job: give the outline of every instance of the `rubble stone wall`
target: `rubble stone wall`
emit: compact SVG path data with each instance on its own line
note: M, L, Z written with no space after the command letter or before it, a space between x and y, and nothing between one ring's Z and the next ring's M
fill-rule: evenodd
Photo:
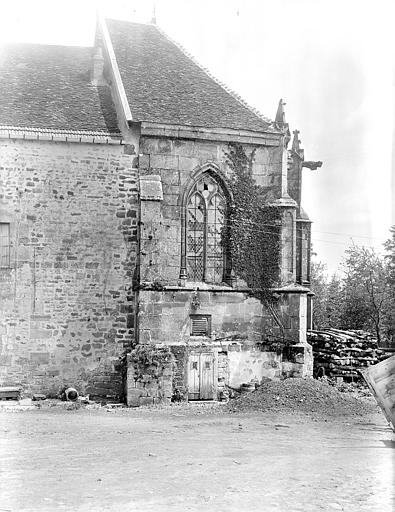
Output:
M0 222L10 223L10 266L0 270L0 385L22 385L26 394L37 392L55 394L62 385L71 385L83 393L91 393L98 396L119 396L122 392L122 373L119 358L134 338L134 297L131 284L136 262L137 240L137 174L135 157L131 146L12 140L1 140L0 145Z

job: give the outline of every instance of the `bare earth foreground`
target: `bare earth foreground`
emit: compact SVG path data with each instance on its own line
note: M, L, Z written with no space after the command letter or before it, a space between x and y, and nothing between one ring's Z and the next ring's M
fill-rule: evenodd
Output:
M366 399L350 399L347 413L343 403L337 415L332 404L326 416L324 402L316 399L317 392L309 388L304 398L294 398L291 387L278 395L265 387L227 405L183 405L160 409L119 410L91 409L68 410L59 406L19 412L3 407L0 416L0 511L204 511L303 511L392 512L394 508L395 436L373 402ZM259 401L259 394L266 389L267 394ZM314 408L306 406L309 401L315 402Z

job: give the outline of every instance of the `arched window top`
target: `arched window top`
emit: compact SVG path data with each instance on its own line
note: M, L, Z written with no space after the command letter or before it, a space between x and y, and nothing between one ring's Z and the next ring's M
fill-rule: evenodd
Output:
M183 233L183 252L181 266L181 276L191 281L214 283L222 283L225 279L226 257L222 242L222 232L226 218L227 194L221 181L211 172L207 171L200 174L190 187L185 199L183 220L184 224Z
M231 192L226 185L226 179L222 174L218 166L212 162L207 162L207 163L199 167L183 186L182 192L179 197L179 205L185 207L189 197L199 183L202 188L201 180L211 181L217 187L220 189L221 193L226 199L227 203L232 203L232 196Z
M202 175L195 182L193 186L192 186L188 195L190 197L195 194L202 196L207 204L212 203L213 197L221 197L226 198L223 190L219 183L210 173L207 172Z

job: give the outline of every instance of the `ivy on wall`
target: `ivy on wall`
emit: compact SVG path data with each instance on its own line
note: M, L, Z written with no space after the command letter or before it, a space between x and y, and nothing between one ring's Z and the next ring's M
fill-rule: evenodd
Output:
M252 175L252 169L255 156L255 148L248 156L240 143L230 143L229 148L225 155L226 163L232 172L228 180L228 184L232 192L233 200L228 213L228 221L223 232L223 244L231 260L231 265L233 272L247 283L252 295L267 305L273 304L274 299L271 289L275 286L279 278L280 262L280 245L281 213L279 208L266 204L264 197L264 189L256 184Z
M148 382L160 378L165 370L172 369L174 368L174 358L168 346L157 346L149 344L142 344L136 346L132 351L130 356L132 361L135 380L142 382Z

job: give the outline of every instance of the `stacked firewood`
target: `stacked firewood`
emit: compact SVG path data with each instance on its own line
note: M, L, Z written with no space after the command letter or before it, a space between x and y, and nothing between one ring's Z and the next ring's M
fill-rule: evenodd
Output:
M308 342L313 346L314 364L314 375L316 378L325 376L333 378L342 378L347 381L349 380L354 381L361 379L360 371L366 367L375 364L389 356L385 351L378 348L377 339L372 335L363 331L345 331L334 329L328 329L316 331L318 330L309 331L307 336Z

